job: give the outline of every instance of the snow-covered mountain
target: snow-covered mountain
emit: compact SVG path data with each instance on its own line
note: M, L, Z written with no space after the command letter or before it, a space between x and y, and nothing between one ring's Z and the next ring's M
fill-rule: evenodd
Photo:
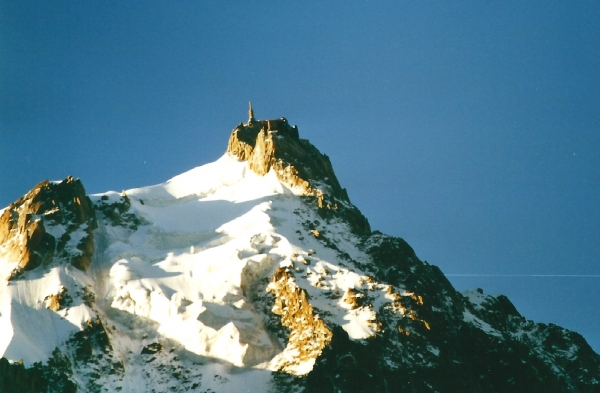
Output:
M523 318L506 297L485 295L481 289L459 294L436 266L420 261L406 241L371 230L367 220L352 203L338 181L329 160L284 120L259 121L252 118L233 130L226 153L215 162L200 166L159 185L87 196L81 181L70 177L61 182L43 182L0 212L0 274L7 281L0 291L0 392L167 392L176 391L215 392L600 392L600 358L579 334L553 325L538 324Z

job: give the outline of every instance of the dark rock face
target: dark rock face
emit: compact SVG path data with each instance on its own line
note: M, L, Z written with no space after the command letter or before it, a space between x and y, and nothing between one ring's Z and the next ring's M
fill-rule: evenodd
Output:
M152 355L162 350L162 345L159 343L151 343L143 348L141 352L142 355L147 354Z
M80 180L70 177L59 183L44 181L35 186L32 190L9 206L0 217L0 243L7 260L18 262L20 270L31 270L42 264L47 265L55 260L64 259L79 269L84 271L89 267L94 250L93 231L97 226L95 211ZM10 277L15 278L16 273Z
M11 364L6 358L0 358L0 392L7 393L43 393L50 392L73 393L77 392L76 386L63 372L65 367L70 371L70 365L67 359L63 357L57 351L50 360L46 366L36 362L32 368L26 368L21 364L17 363Z
M270 170L274 170L280 180L289 187L302 190L303 194L308 197L312 197L319 209L320 214L325 218L329 218L333 216L344 217L356 234L365 235L370 233L370 227L368 221L356 207L350 203L346 190L340 186L328 156L320 153L308 140L299 138L298 129L289 125L285 118L277 120L267 120L252 121L247 124L241 124L234 129L229 140L227 151L241 160L248 161L250 169L260 175L266 175Z
M362 247L372 258L371 273L375 279L391 283L388 293L393 296L408 318L399 318L390 307L382 307L376 312L380 328L374 337L358 341L352 341L341 327L332 327L333 338L317 360L312 372L304 379L293 379L285 384L303 388L305 392L507 392L600 392L600 356L594 352L580 335L552 324L548 325L525 320L506 296L485 296L481 290L469 291L466 296L456 292L438 268L419 260L410 246L403 240L376 232L364 239Z
M99 213L102 220L107 224L114 226L119 226L133 230L135 230L144 223L142 219L130 212L131 202L129 198L126 194L122 194L120 198L115 201L111 201L108 196L103 196L96 202L94 206Z
M74 393L78 391L93 392L99 392L106 391L104 387L97 384L96 380L100 374L118 375L122 373L123 365L112 357L112 348L103 324L99 318L94 321L88 320L85 328L72 336L66 343L66 352L62 352L57 348L53 351L52 355L45 364L38 362L26 369L22 363L11 363L5 358L0 358L0 393ZM79 390L74 380L78 380L79 387L84 382L85 390Z
M75 348L75 352L78 358L84 360L96 354L107 352L112 350L106 331L103 324L100 319L96 319L96 321L88 320L87 325L85 329L74 334L72 342Z

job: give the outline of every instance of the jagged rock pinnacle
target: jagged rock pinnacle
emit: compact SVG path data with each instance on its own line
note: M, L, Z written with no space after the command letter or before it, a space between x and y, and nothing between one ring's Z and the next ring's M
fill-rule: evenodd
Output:
M256 120L252 117L247 124L240 123L232 132L228 145L227 152L248 163L251 170L262 176L273 170L282 182L292 188L301 189L305 196L315 197L319 208L327 215L325 211L342 213L350 224L355 232L359 234L370 234L370 228L367 220L355 206L351 204L346 190L342 188L335 174L328 156L322 153L307 140L300 138L297 126L291 126L285 117L271 120Z
M56 258L62 258L67 260L77 268L85 270L89 267L94 250L93 231L97 226L95 211L80 180L70 176L64 181L57 183L46 181L41 182L28 193L9 206L0 217L0 243L4 248L6 257L11 260L18 261L20 269L31 270L43 263L47 265ZM70 250L69 245L75 231L81 231L80 240L76 245L76 249ZM57 229L49 233L49 229L56 226Z

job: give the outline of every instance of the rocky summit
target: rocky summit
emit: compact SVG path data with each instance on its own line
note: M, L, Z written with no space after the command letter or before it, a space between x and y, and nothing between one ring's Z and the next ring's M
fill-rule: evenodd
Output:
M161 184L116 192L87 195L81 181L70 177L60 182L43 181L0 213L0 276L7 280L0 293L0 392L510 392L600 392L600 358L579 334L560 327L528 321L505 296L486 295L481 289L457 293L438 267L420 260L405 240L374 231L338 181L330 161L284 119L256 120L251 110L249 120L233 129L225 154L219 160L193 169Z

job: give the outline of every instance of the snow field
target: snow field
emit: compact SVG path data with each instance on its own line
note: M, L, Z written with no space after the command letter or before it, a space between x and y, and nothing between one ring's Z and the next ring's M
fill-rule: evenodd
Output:
M0 354L13 362L21 360L27 366L31 366L35 362L48 360L54 349L64 342L74 333L81 330L87 320L95 318L95 313L76 295L82 293L84 287L90 285L91 281L84 273L69 265L51 267L48 271L38 269L25 273L24 279L8 282L6 286L0 288ZM67 308L57 311L53 311L47 308L46 297L58 294L65 289L74 302ZM1 277L7 277L16 264L2 263Z
M328 326L341 325L355 341L368 338L377 332L376 309L395 300L387 293L388 285L374 282L351 262L367 263L370 259L356 248L358 241L344 223L325 222L297 196L301 190L292 190L281 183L273 171L262 177L249 170L246 164L227 154L215 162L193 169L162 184L125 191L131 202L130 212L144 223L135 230L100 221L95 233L96 252L90 269L86 274L66 265L54 266L48 272L38 268L0 291L0 354L14 361L21 359L28 365L36 361L44 361L89 319L101 318L111 342L114 360L123 363L118 384L126 391L139 392L142 387L169 386L168 373L180 375L187 387L200 386L218 391L263 391L271 374L293 353L284 351L282 344L268 332L248 295L259 281L272 275L279 266L291 271L296 285L307 293L314 311ZM72 305L57 312L47 309L43 299L65 287L72 295L87 285L95 291L96 301L93 311L75 297ZM349 256L344 260L307 228L307 222L316 227ZM143 347L160 343L164 348L153 355L139 355ZM305 374L313 368L314 358L296 366L296 373ZM95 201L106 195L108 204L119 200L120 193L109 192L91 197ZM172 369L179 363L193 365L194 373ZM366 300L358 305L347 299L353 295ZM8 275L11 265L4 263L0 274ZM160 366L162 371L155 374L149 371Z

